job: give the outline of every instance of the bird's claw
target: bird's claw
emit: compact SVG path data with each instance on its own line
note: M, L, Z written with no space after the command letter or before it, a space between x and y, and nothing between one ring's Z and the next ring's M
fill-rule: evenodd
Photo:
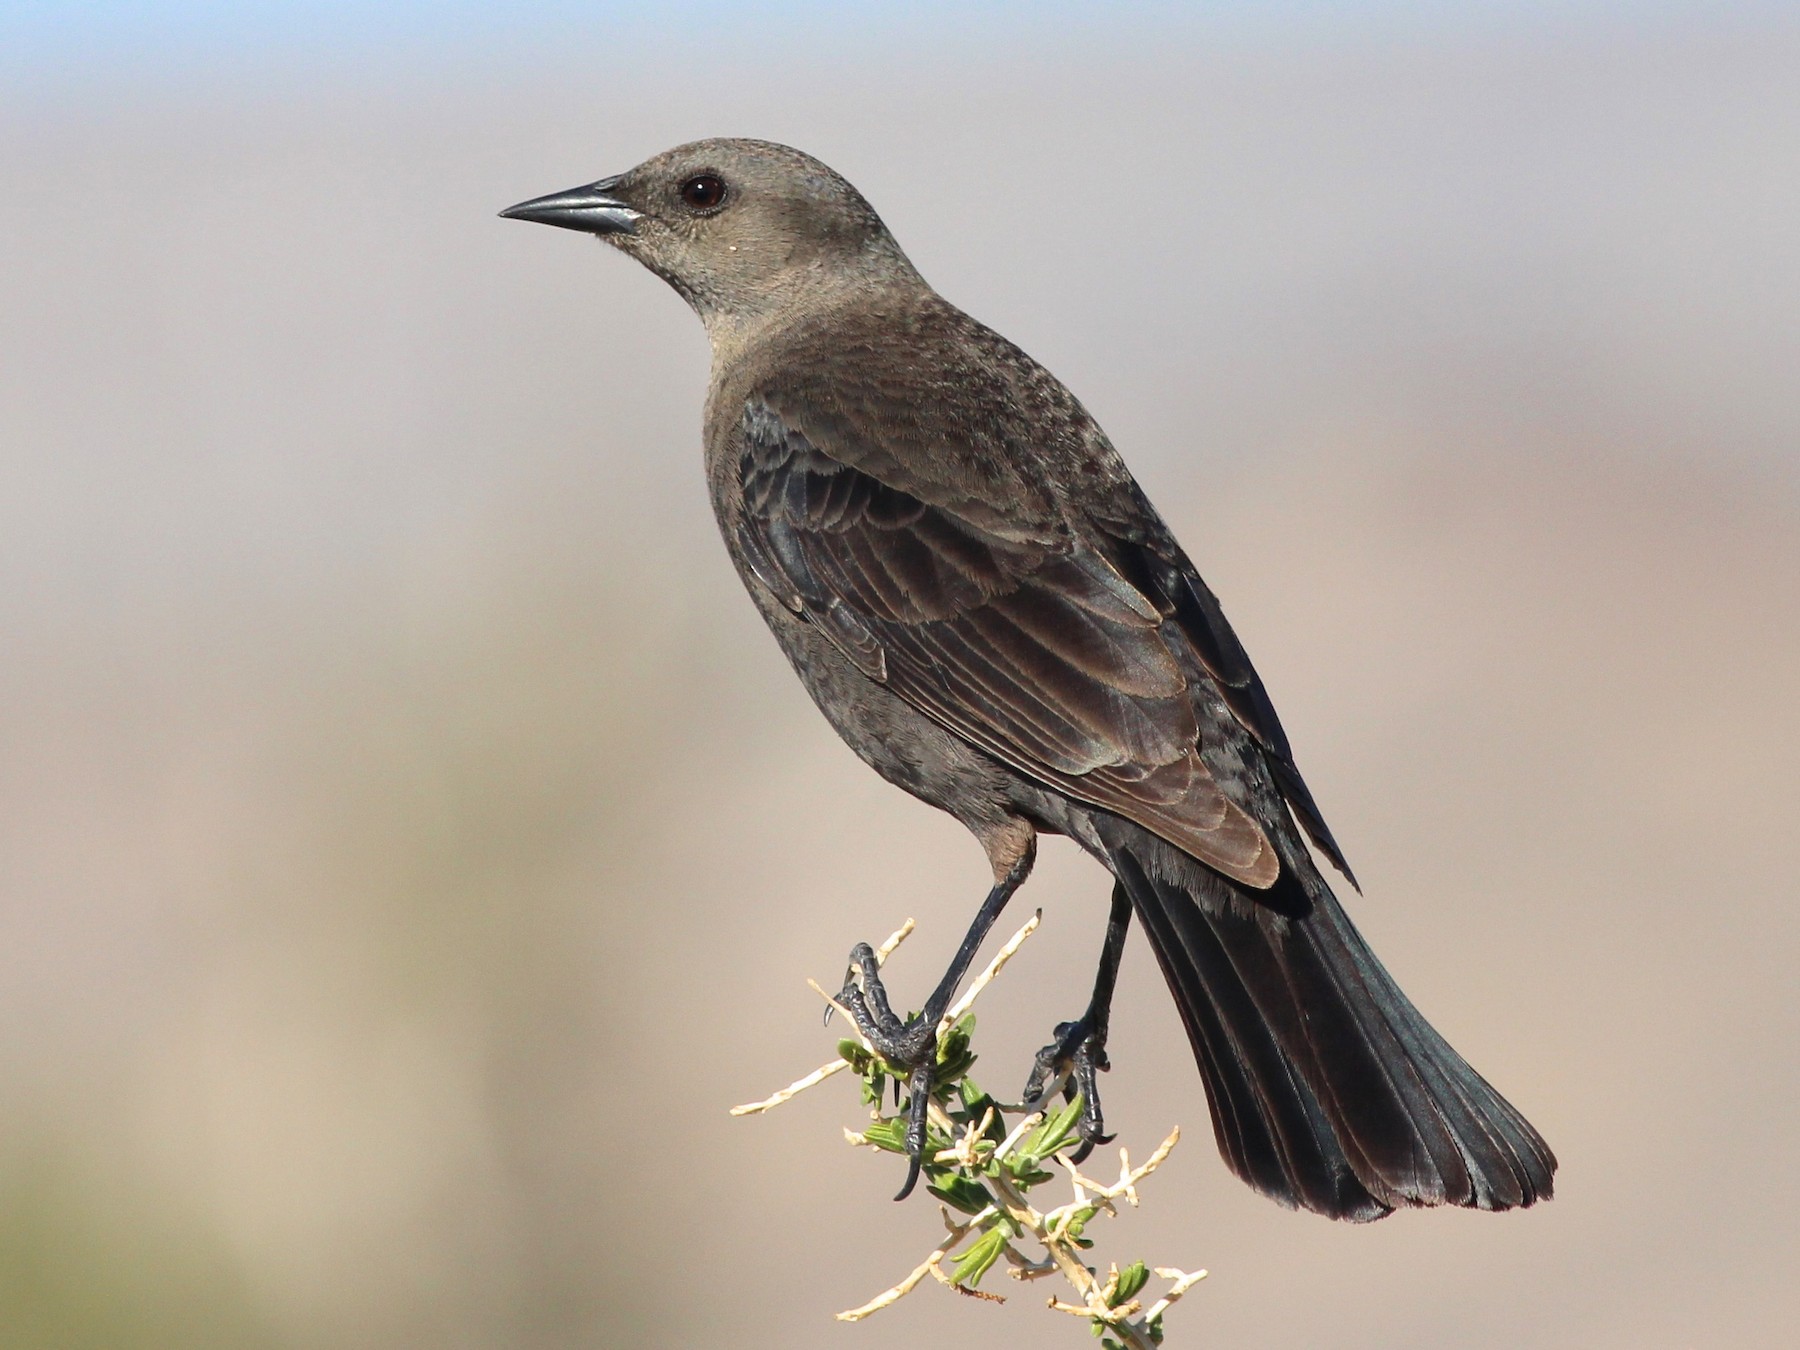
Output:
M935 1045L928 1060L914 1068L909 1076L908 1122L904 1138L905 1149L908 1160L908 1171L903 1185L893 1198L896 1202L905 1200L913 1191L920 1177L927 1136L927 1114L932 1091L935 1066Z
M1054 1032L1055 1039L1038 1052L1022 1098L1035 1109L1041 1109L1048 1091L1060 1081L1064 1100L1072 1100L1079 1092L1082 1105L1075 1132L1081 1142L1072 1157L1079 1164L1098 1146L1111 1142L1113 1136L1104 1133L1104 1121L1097 1081L1097 1072L1110 1070L1103 1030L1096 1030L1087 1016L1076 1021L1058 1024Z
M850 953L850 968L836 1001L850 1014L862 1036L889 1065L906 1072L909 1098L904 1144L909 1163L905 1183L893 1199L902 1201L912 1193L921 1174L927 1135L927 1115L934 1085L938 1046L937 1019L919 1015L903 1020L893 1012L883 986L874 952L867 944L858 944Z

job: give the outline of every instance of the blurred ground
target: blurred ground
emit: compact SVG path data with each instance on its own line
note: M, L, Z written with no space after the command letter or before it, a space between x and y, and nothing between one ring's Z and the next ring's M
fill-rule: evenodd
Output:
M0 1343L8 1347L915 1346L963 1338L1080 1344L1025 1292L1002 1310L927 1292L858 1329L829 1319L897 1278L930 1245L931 1211L888 1206L897 1169L835 1145L848 1091L745 1123L723 1113L817 1063L831 1044L803 981L915 913L900 988L935 977L986 881L961 830L869 776L809 708L731 577L702 499L696 439L706 354L698 325L658 282L580 238L493 219L493 211L703 134L765 134L816 151L862 186L939 288L1049 363L1100 415L1220 593L1283 711L1306 772L1368 890L1352 911L1415 1000L1547 1134L1564 1162L1555 1203L1524 1215L1410 1214L1358 1231L1279 1211L1235 1184L1213 1154L1199 1082L1146 950L1127 952L1108 1116L1141 1151L1179 1120L1190 1139L1118 1236L1118 1252L1215 1271L1172 1318L1170 1344L1513 1347L1776 1346L1792 1338L1797 938L1792 766L1800 746L1800 396L1795 395L1800 28L1774 10L1630 21L1597 7L1582 20L1016 33L990 22L882 45L835 35L782 64L674 30L610 49L601 20L553 52L53 86L0 101L0 624ZM1028 891L1048 926L984 1005L985 1077L1007 1086L1084 994L1105 911L1099 870L1055 844Z

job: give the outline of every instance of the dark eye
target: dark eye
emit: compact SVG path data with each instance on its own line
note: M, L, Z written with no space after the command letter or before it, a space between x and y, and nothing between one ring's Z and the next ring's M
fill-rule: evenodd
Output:
M727 189L724 180L715 174L699 174L685 181L679 189L681 198L692 208L704 210L719 206L725 200Z

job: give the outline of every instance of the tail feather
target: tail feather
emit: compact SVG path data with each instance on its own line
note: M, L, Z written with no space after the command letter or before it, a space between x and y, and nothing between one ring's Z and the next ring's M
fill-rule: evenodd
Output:
M1531 1125L1471 1068L1420 1015L1374 956L1321 880L1286 918L1173 849L1124 846L1111 849L1112 867L1130 896L1177 1002L1208 1092L1218 1144L1230 1167L1253 1188L1287 1204L1354 1221L1374 1220L1401 1206L1450 1204L1489 1209L1518 1208L1550 1195L1555 1159Z
M1325 1106L1233 967L1229 954L1208 928L1179 924L1173 906L1138 898L1158 894L1133 857L1121 856L1118 870L1178 1003L1206 1085L1218 1145L1230 1168L1255 1189L1289 1204L1360 1222L1391 1212L1360 1184L1336 1141Z

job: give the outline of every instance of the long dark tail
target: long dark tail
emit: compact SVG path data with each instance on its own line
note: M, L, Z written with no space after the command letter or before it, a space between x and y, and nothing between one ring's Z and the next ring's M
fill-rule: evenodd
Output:
M1421 1016L1380 964L1322 881L1304 888L1287 879L1293 917L1286 917L1183 855L1142 837L1109 848L1112 868L1133 902L1177 1002L1204 1079L1219 1148L1232 1169L1253 1188L1283 1203L1349 1221L1377 1220L1399 1207L1448 1204L1497 1210L1526 1206L1551 1195L1555 1156L1527 1120L1470 1067Z

